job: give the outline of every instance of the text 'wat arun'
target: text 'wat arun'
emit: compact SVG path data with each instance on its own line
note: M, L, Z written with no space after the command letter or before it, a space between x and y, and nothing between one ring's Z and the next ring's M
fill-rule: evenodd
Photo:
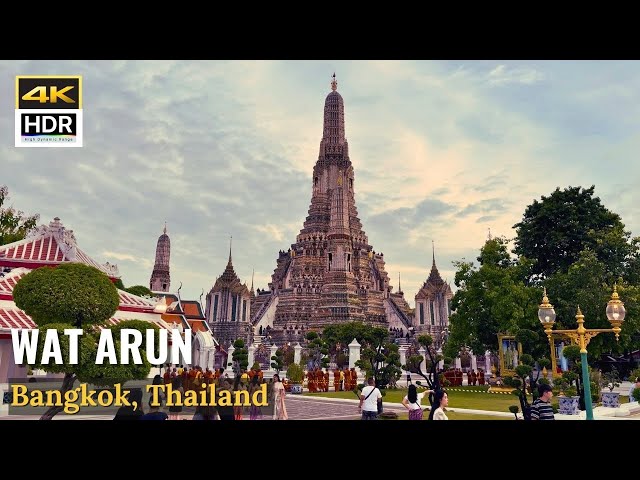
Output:
M374 252L362 227L355 203L355 187L354 170L349 157L348 145L345 135L344 100L338 92L334 73L330 92L325 99L323 134L319 150L319 156L313 170L311 203L302 228L290 250L280 253L268 293L259 291L252 309L254 326L262 331L268 327L270 336L277 343L301 340L307 330L320 330L331 324L353 321L360 321L385 327L398 323L406 327L410 325L409 308L403 298L395 294L390 298L389 278L385 270L383 255Z

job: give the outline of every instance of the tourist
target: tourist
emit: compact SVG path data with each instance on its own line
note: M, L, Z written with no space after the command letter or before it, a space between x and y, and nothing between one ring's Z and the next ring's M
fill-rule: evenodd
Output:
M221 395L223 391L227 391L232 392L232 386L229 381L225 378L219 378L216 390L217 397L217 410L220 420L235 420L234 408L233 405L220 405Z
M273 420L287 420L288 416L285 403L285 399L286 393L285 388L282 382L281 382L278 374L274 374L273 379L274 405L274 409Z
M445 410L448 405L448 394L443 390L438 390L435 394L434 405L438 405L434 412L433 416L433 420L448 420L446 413L445 415Z
M253 398L254 393L259 391L261 384L257 375L255 375L252 379L249 387L249 391L251 404L249 410L250 420L258 420L262 418L262 413L260 407L254 403Z
M179 392L178 399L183 399L184 393L184 389L182 385L182 378L175 376L171 382L172 390ZM170 420L178 420L183 409L181 401L179 405L172 405L168 408ZM174 395L173 401L175 401L175 397Z
M129 406L123 405L119 408L114 417L113 420L139 420L144 414L142 402L143 399L142 388L132 388L127 398L130 404ZM162 382L162 378L158 374L158 376Z
M368 385L363 388L360 395L360 402L358 407L358 411L361 412L361 420L373 420L377 419L378 411L378 400L382 401L382 395L379 389L375 385L375 381L373 377L369 377L367 381Z
M159 405L154 403L153 402L153 395L149 400L149 412L141 416L139 420L167 420L168 416L166 412L159 411Z
M640 388L640 377L636 377L634 382L631 387L629 391L629 402L636 402L640 401L640 398L634 398L633 393L633 392L636 388Z
M423 420L423 410L421 404L421 402L425 395L433 392L433 390L426 390L422 392L418 393L416 385L412 384L408 386L408 394L403 398L402 403L409 412L409 420Z
M549 384L543 383L538 386L539 399L534 400L531 409L531 420L555 420L553 409L550 402L553 395L552 388Z

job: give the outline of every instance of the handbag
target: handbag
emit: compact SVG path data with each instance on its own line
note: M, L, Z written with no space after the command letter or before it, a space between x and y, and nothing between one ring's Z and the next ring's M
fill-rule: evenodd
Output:
M377 413L379 414L383 413L383 405L382 398L381 398L377 400Z

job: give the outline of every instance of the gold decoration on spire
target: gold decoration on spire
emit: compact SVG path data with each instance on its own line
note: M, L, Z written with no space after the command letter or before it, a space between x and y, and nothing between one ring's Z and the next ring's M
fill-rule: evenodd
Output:
M343 183L342 172L340 169L338 172L337 184L338 186L342 186Z
M337 89L337 84L335 72L334 73L332 77L331 87L332 91L336 91Z

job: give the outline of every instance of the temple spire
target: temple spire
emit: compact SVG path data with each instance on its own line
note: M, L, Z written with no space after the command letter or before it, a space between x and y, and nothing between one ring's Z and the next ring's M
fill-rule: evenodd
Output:
M332 77L331 87L332 91L336 91L337 89L337 84L335 71Z
M493 239L490 228L489 226L488 231L488 235L487 240L490 241Z
M250 292L253 292L254 290L254 275L255 269L252 269L252 276Z
M230 236L230 243L229 252L228 265L231 265L232 263L232 236Z
M398 273L398 293L403 293L401 288L400 273L399 271Z
M154 266L149 283L149 287L152 292L168 292L170 288L170 239L166 232L166 221L165 224L162 235L160 235L157 241L156 252Z
M434 240L432 240L432 257L433 259L432 264L434 268L436 264L435 259L435 247Z

